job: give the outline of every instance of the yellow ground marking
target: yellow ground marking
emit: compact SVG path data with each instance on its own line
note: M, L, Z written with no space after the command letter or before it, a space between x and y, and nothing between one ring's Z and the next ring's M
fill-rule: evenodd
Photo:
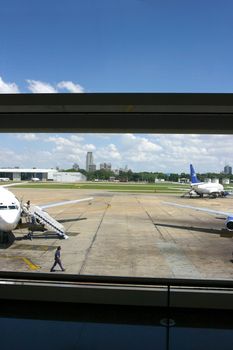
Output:
M41 268L39 265L33 264L30 260L30 259L24 257L18 256L7 256L1 255L0 258L6 258L18 260L23 260L24 264L25 262L27 266L32 270L37 270Z
M31 270L36 270L40 269L40 266L32 263L28 258L20 257L18 258L20 258L26 263Z

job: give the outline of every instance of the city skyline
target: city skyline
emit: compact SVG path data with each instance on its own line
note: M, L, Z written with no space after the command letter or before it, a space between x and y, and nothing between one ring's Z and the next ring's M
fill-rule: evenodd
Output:
M112 169L124 168L126 166L134 172L144 171L170 173L189 173L189 164L192 163L198 173L212 172L221 173L226 165L232 166L233 162L232 153L232 143L233 139L231 135L186 135L176 134L172 135L160 134L72 134L14 133L2 133L0 136L2 146L0 152L1 167L13 167L17 166L27 168L37 167L38 168L55 168L57 167L65 169L72 168L74 162L78 164L80 168L86 169L86 156L87 152L93 152L94 162L98 168L101 163L111 163Z

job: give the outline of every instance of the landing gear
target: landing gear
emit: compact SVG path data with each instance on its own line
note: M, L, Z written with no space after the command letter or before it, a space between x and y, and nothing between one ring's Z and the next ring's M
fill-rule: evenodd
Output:
M33 234L30 230L27 235L27 238L31 240L32 240Z
M0 231L0 249L6 249L12 245L15 239L15 237L13 233L14 232L10 232Z
M217 192L214 192L209 195L210 198L214 198L214 199L221 196L221 194Z

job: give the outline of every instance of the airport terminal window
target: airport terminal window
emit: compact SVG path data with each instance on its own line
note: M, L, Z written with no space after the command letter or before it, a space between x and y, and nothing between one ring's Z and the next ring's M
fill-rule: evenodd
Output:
M232 136L228 135L186 134L78 134L19 133L15 134L1 134L2 141L9 146L6 151L12 154L11 159L4 157L4 174L14 173L14 158L18 161L15 172L20 174L20 168L27 169L27 180L22 175L21 180L6 182L6 193L12 193L19 202L18 206L14 204L0 206L0 210L15 209L22 210L21 217L16 217L17 225L9 228L9 243L7 247L8 261L2 265L2 270L23 272L35 270L42 273L50 273L56 246L61 245L61 255L66 274L141 277L199 279L232 279L232 251L228 241L232 239L232 210L231 205L233 177L231 163ZM14 257L17 251L24 260L20 264ZM38 168L46 175L42 178L33 177L39 174ZM59 264L54 270L60 271Z
M10 271L17 269L19 278L31 279L40 278L55 280L71 274L103 275L108 267L109 277L120 274L127 276L170 276L175 280L178 275L189 280L193 278L232 279L231 266L232 214L231 199L231 138L220 134L233 133L231 96L219 96L219 92L232 94L232 50L230 45L232 29L232 3L225 3L176 1L171 4L160 2L132 0L113 2L103 0L83 2L72 0L63 4L42 0L38 3L12 0L1 5L0 35L2 44L1 57L0 94L1 131L13 133L29 144L12 153L4 142L0 154L2 171L8 165L7 160L12 160L14 169L34 167L41 168L53 166L57 172L57 177L50 172L46 173L26 171L22 174L8 170L0 172L1 186L23 181L19 187L9 187L9 191L17 197L7 208L17 205L22 211L17 229L11 221L18 210L2 210L2 218L8 221L0 235L1 297L4 298L4 270L11 279ZM120 163L121 153L113 141L101 149L102 160L97 153L98 149L90 140L81 151L74 146L69 159L68 146L80 142L87 132L125 133L124 146L135 143L129 154L135 163L150 162L150 168L142 167L142 172L128 162ZM49 283L27 290L25 280L20 291L14 279L10 289L5 291L5 297L44 300L53 301L64 293L64 300L67 290L61 288L51 295ZM179 156L164 154L144 133L189 134L193 145L188 147L177 139L174 145L168 136L163 149L171 147ZM81 164L78 157L84 158L89 151L93 154L94 160L88 170L96 174L94 164L103 165L98 175L90 178L91 188L83 188L86 164ZM187 182L191 162L199 180L206 183L212 193L197 194ZM61 255L66 272L49 273L54 260L55 248L62 246ZM214 142L197 150L195 134L218 134L220 138L213 136ZM118 161L119 174L109 173L107 189L102 187L111 162ZM146 92L132 98L123 94L115 99L97 93ZM54 207L53 203L86 198L94 198L72 205ZM206 96L190 97L183 96L184 92L207 92ZM224 300L230 306L228 293L211 304L215 307ZM55 133L42 143L39 133ZM134 294L131 299L147 302L148 298ZM158 91L182 93L156 97ZM55 155L54 151L63 152L64 165ZM173 166L163 168L167 156ZM81 134L69 139L67 132ZM48 164L36 163L43 159L48 160ZM103 303L108 288L103 289ZM98 292L94 302L100 303ZM182 197L181 187L188 195ZM40 213L42 204L48 207ZM11 225L13 234L6 232ZM79 172L77 183L72 182ZM31 146L37 142L37 151ZM209 167L211 160L216 167ZM217 179L224 189L217 186ZM205 161L201 163L201 156L205 156ZM225 316L212 318L222 320ZM104 325L103 333L105 339L106 329ZM209 92L218 93L209 97ZM100 136L106 140L107 134Z

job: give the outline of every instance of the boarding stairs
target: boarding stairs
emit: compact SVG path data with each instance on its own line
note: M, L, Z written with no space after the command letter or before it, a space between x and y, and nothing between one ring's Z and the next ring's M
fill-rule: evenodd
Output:
M69 237L65 234L65 230L63 225L62 225L48 214L47 212L43 211L40 207L31 205L28 211L28 216L34 219L36 219L37 222L43 225L46 229L51 230L55 232L62 238L66 239Z

